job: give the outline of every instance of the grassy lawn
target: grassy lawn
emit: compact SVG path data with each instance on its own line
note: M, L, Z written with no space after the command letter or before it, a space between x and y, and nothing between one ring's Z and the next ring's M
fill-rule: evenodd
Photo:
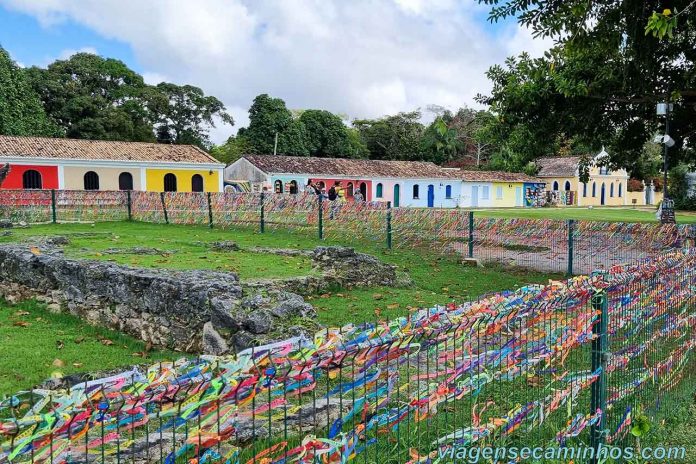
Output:
M63 314L54 314L46 310L44 305L31 301L13 305L0 301L0 343L3 353L0 363L0 396L31 387L54 375L67 375L78 372L102 371L138 363L147 363L161 359L174 359L180 355L172 352L160 351L147 352L144 343L114 331L88 325L74 316Z
M656 210L651 208L613 207L595 207L591 209L584 207L558 207L554 208L533 208L487 209L475 210L475 215L479 217L509 218L552 219L565 220L570 219L607 222L658 222L655 214ZM676 214L677 223L696 223L696 212L681 211Z
M67 255L98 259L108 259L135 266L228 270L239 272L242 278L267 278L309 274L311 265L306 259L247 252L211 252L205 243L223 240L234 240L243 249L254 246L285 248L310 249L323 244L337 244L331 240L321 241L310 236L279 231L262 233L249 229L223 230L197 226L161 225L144 223L115 222L111 223L42 225L16 230L12 236L0 238L0 242L35 236L57 234L70 237L71 243L67 248ZM514 288L529 283L544 283L554 276L527 271L523 272L492 267L472 268L463 266L455 256L444 256L430 252L400 249L389 252L382 244L364 243L355 246L358 250L376 255L382 260L397 265L400 272L408 273L415 285L408 288L391 288L383 287L349 290L340 289L319 295L309 295L308 299L318 309L320 322L330 326L392 318L424 306L466 301L488 293ZM109 248L126 248L134 246L157 248L171 252L164 255L107 255L102 252Z

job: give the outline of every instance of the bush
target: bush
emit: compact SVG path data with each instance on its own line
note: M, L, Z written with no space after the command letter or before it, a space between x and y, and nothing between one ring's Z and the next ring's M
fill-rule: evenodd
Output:
M644 191L644 185L642 181L641 180L632 178L633 179L629 179L627 186L627 190L630 192L640 192Z
M652 182L654 186L654 191L656 192L660 192L662 191L663 179L658 177L652 179Z

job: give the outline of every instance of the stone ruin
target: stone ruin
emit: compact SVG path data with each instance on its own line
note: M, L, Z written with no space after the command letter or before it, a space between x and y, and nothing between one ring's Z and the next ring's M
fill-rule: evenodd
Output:
M107 327L128 334L153 345L181 351L220 355L252 346L302 335L311 336L319 329L314 308L301 297L332 286L402 285L408 282L398 278L395 266L383 263L376 258L344 247L318 247L312 251L303 251L311 258L316 275L297 278L242 282L236 273L201 270L177 270L136 268L103 261L66 258L60 247L70 242L66 236L45 237L39 244L0 244L0 295L11 303L31 298L45 302L50 310L56 312L67 311L91 324ZM238 248L226 242L224 248L232 252Z

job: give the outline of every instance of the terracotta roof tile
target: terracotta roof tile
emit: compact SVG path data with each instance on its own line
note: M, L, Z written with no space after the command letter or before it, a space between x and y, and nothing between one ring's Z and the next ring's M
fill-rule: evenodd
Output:
M265 173L309 174L316 176L377 177L410 178L458 178L459 170L444 169L431 162L407 161L397 161L331 158L303 157L276 155L246 155L243 157Z
M28 137L4 136L0 135L0 157L6 156L30 158L103 160L110 161L132 161L162 163L212 163L221 164L216 159L197 147L190 145L180 145L134 142L89 140L58 138Z
M542 177L574 177L581 157L575 156L569 156L567 157L545 157L537 159L536 162L540 169L537 176Z
M460 178L465 181L474 182L518 182L535 183L544 182L539 179L527 175L523 173L519 173L499 171L464 171L460 171Z

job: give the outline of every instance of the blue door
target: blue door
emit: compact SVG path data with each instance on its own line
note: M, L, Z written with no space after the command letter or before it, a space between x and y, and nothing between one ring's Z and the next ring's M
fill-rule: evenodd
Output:
M522 187L516 187L515 190L515 205L519 207L523 206L522 193Z
M473 207L477 207L478 205L478 187L479 186L475 185L471 187L471 206Z
M602 184L601 191L601 205L605 205L605 184Z
M427 206L430 207L434 207L434 186L429 184L428 188L427 199Z
M400 205L400 185L395 183L394 187L393 204L394 207L399 207Z

